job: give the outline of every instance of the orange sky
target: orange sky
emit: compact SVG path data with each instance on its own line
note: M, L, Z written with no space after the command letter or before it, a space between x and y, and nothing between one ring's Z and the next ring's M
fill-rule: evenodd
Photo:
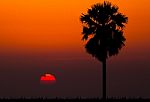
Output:
M81 37L82 25L79 20L80 14L86 12L87 8L88 8L93 4L101 0L76 0L72 1L68 0L1 0L0 3L0 45L1 51L7 52L8 51L32 51L36 50L41 51L55 51L59 50L59 51L63 50L64 51L68 50L75 49L75 51L80 51L83 47L83 41L81 41ZM150 23L150 19L149 21L150 15L150 1L148 0L109 0L114 4L118 5L121 12L125 14L129 17L129 22L126 26L125 35L127 39L127 47L132 48L144 47L146 43L150 44L149 38L150 30L149 31ZM145 46L149 49L150 47Z

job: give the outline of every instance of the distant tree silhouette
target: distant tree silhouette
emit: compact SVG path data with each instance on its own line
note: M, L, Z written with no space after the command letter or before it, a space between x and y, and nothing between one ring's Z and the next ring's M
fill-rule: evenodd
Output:
M111 4L111 2L105 1L103 3L99 3L95 4L89 9L88 10L86 14L82 14L80 18L81 21L83 25L83 33L82 31L83 36L82 40L88 40L87 44L85 45L86 51L94 57L95 57L100 61L102 62L103 71L102 75L103 81L103 94L102 98L105 99L106 99L106 59L114 55L116 55L118 54L120 49L125 45L124 43L126 39L125 38L123 35L123 30L128 20L128 18L124 15L122 13L118 12L118 6L114 5Z

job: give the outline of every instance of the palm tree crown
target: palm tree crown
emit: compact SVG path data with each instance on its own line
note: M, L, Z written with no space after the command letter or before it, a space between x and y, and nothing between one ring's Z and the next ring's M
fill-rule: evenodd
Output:
M118 54L120 49L124 46L125 38L123 35L123 29L128 20L128 18L124 15L123 14L118 12L118 8L116 5L112 5L110 2L106 1L103 2L105 3L98 3L94 5L89 9L88 10L86 14L82 14L80 18L81 21L83 25L83 33L82 31L83 36L83 40L87 40L91 34L92 36L89 40L85 46L87 52L98 59L99 61L103 61L107 59L109 57L113 55L117 55Z

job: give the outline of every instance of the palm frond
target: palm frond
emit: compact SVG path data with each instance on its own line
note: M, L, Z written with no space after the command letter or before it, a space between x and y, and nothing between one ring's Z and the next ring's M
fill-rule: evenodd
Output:
M84 15L86 14L82 14L80 18L80 19L82 23L87 25L88 26L97 25L96 22L93 21L88 14Z
M87 40L89 35L94 34L96 29L96 27L89 27L83 26L83 33L82 31L83 36L82 40Z
M118 30L114 30L116 31L112 34L112 36L109 40L108 42L107 40L107 49L109 56L116 55L118 54L120 49L124 46L126 45L124 43L126 39L125 38L123 35L123 31Z
M113 23L114 21L118 26L122 28L125 27L125 23L129 22L128 21L128 17L127 17L124 15L120 13L116 13L118 14L112 16Z

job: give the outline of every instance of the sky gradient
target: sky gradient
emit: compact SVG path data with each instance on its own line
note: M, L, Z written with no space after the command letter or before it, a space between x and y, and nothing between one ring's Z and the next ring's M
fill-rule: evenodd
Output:
M0 97L18 97L23 96L28 97L32 96L37 97L41 96L52 97L75 97L79 96L86 97L101 97L101 63L94 59L91 55L87 54L84 48L85 42L81 40L82 25L79 19L82 12L85 13L90 6L104 0L76 0L72 1L68 0L1 0L0 3L0 74ZM107 80L108 96L146 97L150 98L150 65L149 61L150 55L150 29L149 31L150 23L150 0L108 0L119 6L119 11L127 16L129 21L124 32L126 39L126 45L118 55L110 58L107 63ZM47 72L55 75L57 80L56 85L48 86L40 85L40 77L42 74Z

